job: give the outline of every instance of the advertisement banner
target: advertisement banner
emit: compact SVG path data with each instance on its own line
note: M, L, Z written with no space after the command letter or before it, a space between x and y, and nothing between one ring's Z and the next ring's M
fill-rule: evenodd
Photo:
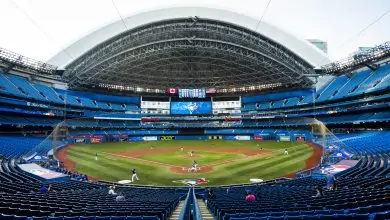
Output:
M343 149L340 149L340 150L333 153L330 157L337 157L342 158L349 159L354 155L348 152Z
M178 89L176 88L168 88L167 91L168 94L177 94L178 93Z
M212 139L217 140L222 140L223 138L223 136L211 136L207 137L211 140L214 140Z
M290 138L290 136L280 136L280 141L291 141Z
M160 136L160 140L175 140L175 136Z
M211 102L171 102L170 111L171 115L194 115L207 114L211 114L212 112L212 106Z
M224 136L224 139L227 140L241 140L239 141L247 140L251 140L251 137L249 136L242 136L238 135L236 136Z
M47 169L43 168L36 164L32 163L30 164L22 164L18 165L22 170L36 176L43 178L47 180L54 179L61 177L66 177L66 175L62 173L57 172Z
M137 137L129 137L128 140L130 142L143 141L143 137L135 136Z
M81 138L77 138L76 140L75 138L75 143L84 143L85 141L85 139Z
M143 137L143 140L146 141L157 141L158 139L158 137L156 136L147 136Z
M263 140L263 137L261 136L254 136L254 140L259 140L259 141Z
M98 137L94 137L92 138L91 139L91 143L101 143L102 142L102 138Z

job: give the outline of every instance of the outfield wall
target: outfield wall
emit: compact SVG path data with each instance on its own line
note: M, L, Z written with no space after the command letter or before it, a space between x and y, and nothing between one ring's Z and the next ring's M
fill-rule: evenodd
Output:
M184 140L236 140L240 141L251 140L261 141L265 140L284 141L312 141L312 137L311 133L307 132L293 132L289 133L261 133L241 135L151 135L133 136L125 134L107 135L78 135L68 136L68 144L79 144L84 143L88 144L93 143L119 142L130 141L134 142L137 141L161 141Z

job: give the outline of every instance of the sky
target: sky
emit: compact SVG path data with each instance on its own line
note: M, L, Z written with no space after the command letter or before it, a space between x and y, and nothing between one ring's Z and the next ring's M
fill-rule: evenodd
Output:
M247 15L274 25L283 29L302 39L320 39L328 42L329 59L338 60L348 56L360 46L375 46L390 40L390 0L256 0L144 0L0 0L0 47L4 48L37 60L46 61L78 39L105 25L132 14L154 9L181 6L200 6L221 8ZM114 8L114 3L118 10Z

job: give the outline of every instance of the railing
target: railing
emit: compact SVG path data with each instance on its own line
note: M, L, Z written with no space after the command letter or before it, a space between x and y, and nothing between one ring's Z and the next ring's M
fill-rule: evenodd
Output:
M203 219L201 213L198 202L197 203L197 199L196 197L194 188L190 189L192 190L193 206L193 219L196 220L201 220Z
M189 188L189 190L186 198L184 202L184 204L180 212L179 217L178 219L183 220L187 220L191 219L191 202L193 195L194 194L190 192L193 191L193 188Z

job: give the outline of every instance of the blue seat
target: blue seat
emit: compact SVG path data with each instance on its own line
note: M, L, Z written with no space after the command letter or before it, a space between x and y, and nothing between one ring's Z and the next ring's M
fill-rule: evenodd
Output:
M372 219L377 220L386 220L390 219L390 212L379 212L381 213L375 213L374 216L374 218Z
M0 216L0 220L13 220L14 219L14 215L10 215L2 214Z
M250 217L249 220L268 220L268 217Z
M270 216L269 215L268 220L284 220L284 216Z
M95 216L80 216L80 218L78 219L83 220L95 220Z
M300 216L285 216L285 219L291 220L295 220L302 219L302 217Z
M301 214L299 212L293 211L286 211L285 214L287 216L298 216Z
M316 219L320 219L319 215L302 215L302 219L305 220Z
M156 216L143 216L142 219L145 220L158 220L160 219Z
M347 215L343 218L346 219L361 220L365 220L369 219L369 214L353 214L351 215Z
M63 217L61 216L50 216L49 215L48 220L63 220Z
M110 216L97 216L96 215L95 220L110 220Z
M79 220L79 216L66 216L65 215L64 220Z
M126 216L111 216L111 220L126 220Z
M142 220L142 216L127 216L127 218L125 219L130 220Z
M337 215L318 215L321 220L332 220L337 219L336 216Z
M318 214L323 215L327 215L331 212L328 210L316 210L315 213Z

